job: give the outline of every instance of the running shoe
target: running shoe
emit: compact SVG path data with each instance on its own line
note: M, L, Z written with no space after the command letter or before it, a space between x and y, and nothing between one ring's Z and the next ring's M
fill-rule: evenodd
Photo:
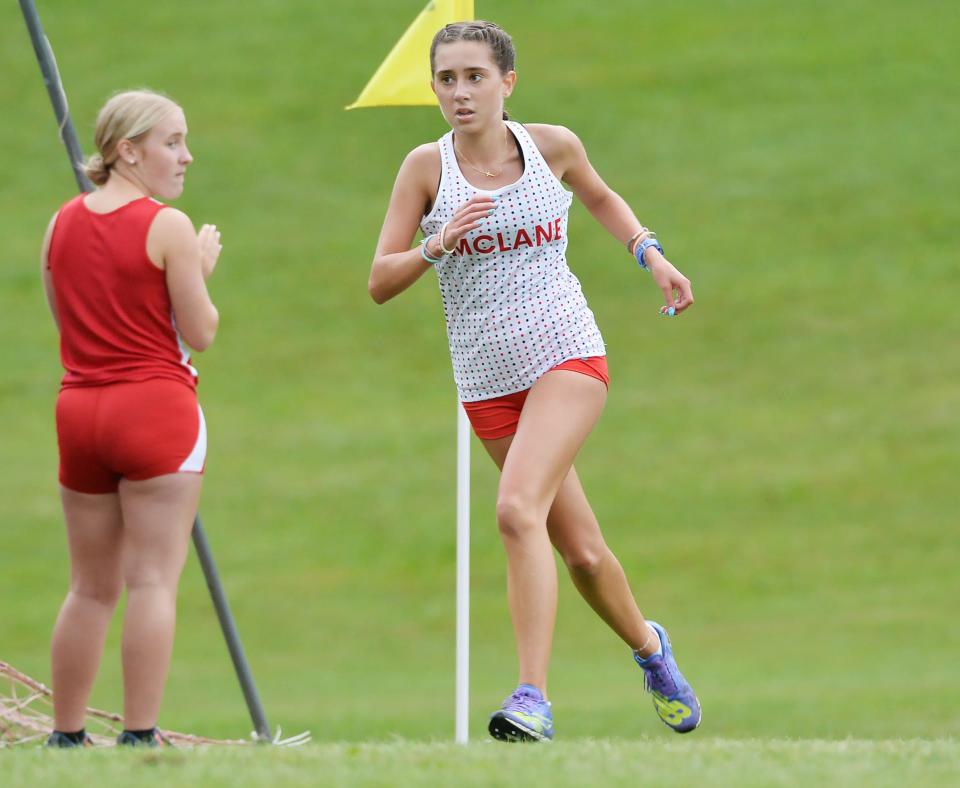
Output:
M153 748L164 747L173 747L172 743L155 727L145 739L129 730L124 730L117 738L117 746L143 747Z
M509 742L549 741L553 737L554 731L551 704L545 700L540 690L529 684L520 684L517 688L504 702L502 708L492 714L488 728L491 735L496 739Z
M634 652L634 658L645 674L645 688L652 696L654 706L661 720L668 726L678 733L690 732L699 726L701 719L701 709L700 704L692 688L680 671L675 660L668 635L662 626L652 621L647 622L656 632L660 640L662 653L644 659Z
M54 730L46 740L45 747L52 748L83 748L93 746L93 741L86 733L81 741L77 741L64 733Z

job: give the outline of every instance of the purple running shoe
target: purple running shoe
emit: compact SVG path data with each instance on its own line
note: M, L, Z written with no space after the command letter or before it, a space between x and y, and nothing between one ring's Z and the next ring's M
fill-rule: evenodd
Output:
M664 628L655 622L647 621L660 638L662 653L643 659L634 651L634 658L645 674L645 688L652 696L654 706L661 720L668 726L678 733L687 733L697 728L701 720L701 709L700 704L692 688L680 671L675 660L668 635Z
M502 708L492 714L488 728L491 735L496 739L509 742L550 741L554 732L551 705L544 698L539 689L529 684L520 684L517 688L504 702Z

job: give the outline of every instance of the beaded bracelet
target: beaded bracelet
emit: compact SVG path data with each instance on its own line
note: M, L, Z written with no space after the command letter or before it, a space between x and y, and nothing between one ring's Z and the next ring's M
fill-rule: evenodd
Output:
M421 247L420 252L422 259L429 264L434 265L441 262L443 258L437 258L433 257L428 253L427 243L437 235L429 235L420 242Z

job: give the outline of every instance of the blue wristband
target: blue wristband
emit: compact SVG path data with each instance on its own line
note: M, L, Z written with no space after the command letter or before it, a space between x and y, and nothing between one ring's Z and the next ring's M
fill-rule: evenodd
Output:
M655 237L648 237L635 246L634 254L641 269L645 270L649 270L644 260L644 253L649 247L654 247L662 254L664 253L662 247Z
M435 265L443 260L440 258L435 258L429 255L427 248L428 241L436 235L430 235L423 239L420 243L421 248L420 251L421 256L424 261L431 265Z

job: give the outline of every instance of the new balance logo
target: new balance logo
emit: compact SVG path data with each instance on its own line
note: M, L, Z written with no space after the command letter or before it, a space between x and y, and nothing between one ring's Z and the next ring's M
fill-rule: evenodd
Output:
M688 706L677 700L671 701L665 696L659 693L653 693L653 699L659 716L667 723L673 725L678 725L688 718L692 716L693 712Z

